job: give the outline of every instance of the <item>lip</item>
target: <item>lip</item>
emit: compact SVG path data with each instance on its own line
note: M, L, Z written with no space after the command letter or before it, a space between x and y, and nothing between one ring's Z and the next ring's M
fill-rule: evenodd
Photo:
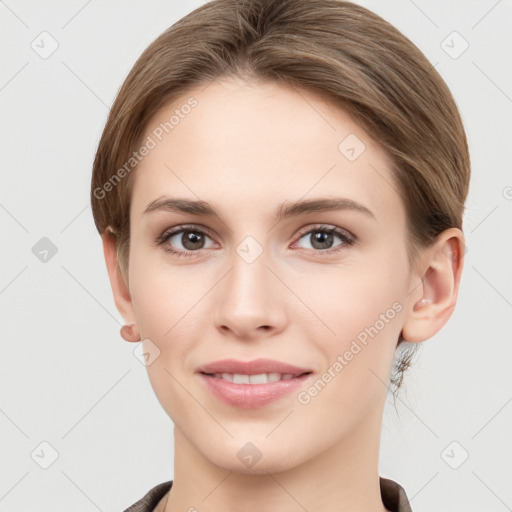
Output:
M208 374L223 373L234 373L252 375L264 373L272 373L291 374L295 377L304 373L313 371L311 369L303 368L275 360L259 358L251 361L243 361L232 359L224 359L203 365L197 368L195 372Z
M219 400L232 406L248 409L262 407L296 390L312 377L312 370L269 359L258 359L251 361L239 361L232 359L226 359L200 366L196 371L207 389ZM252 375L263 373L270 373L293 374L292 379L262 384L237 384L215 377L214 373L234 373Z

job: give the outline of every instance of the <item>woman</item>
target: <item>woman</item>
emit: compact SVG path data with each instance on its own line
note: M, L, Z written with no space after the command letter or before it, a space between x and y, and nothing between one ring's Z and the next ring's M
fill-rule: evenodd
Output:
M105 258L117 308L127 322L120 332L127 342L142 341L150 381L160 402L174 424L174 479L154 487L128 511L299 511L411 511L405 490L396 482L378 476L378 459L382 417L389 379L398 388L416 345L438 333L454 310L463 266L464 244L462 221L470 174L468 147L459 112L447 86L422 53L392 25L361 6L337 0L212 0L175 23L147 48L128 75L111 110L95 157L91 193L94 220L103 241Z

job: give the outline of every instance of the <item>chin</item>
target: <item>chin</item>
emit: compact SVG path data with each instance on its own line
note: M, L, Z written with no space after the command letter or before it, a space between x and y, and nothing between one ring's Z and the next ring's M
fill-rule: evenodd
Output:
M305 453L298 453L298 448L304 445L301 443L296 443L292 446L284 446L282 443L278 445L265 440L263 435L260 443L258 440L250 441L230 440L217 454L207 453L202 454L217 466L225 470L240 474L249 475L265 475L268 473L277 473L289 470L301 464L305 459Z

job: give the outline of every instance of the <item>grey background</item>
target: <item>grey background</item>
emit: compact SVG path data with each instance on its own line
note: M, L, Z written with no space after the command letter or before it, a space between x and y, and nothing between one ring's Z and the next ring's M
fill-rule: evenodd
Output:
M143 49L165 29L203 1L21 1L0 1L1 29L1 154L0 217L2 232L0 275L1 336L0 479L0 511L122 511L157 484L173 477L172 424L155 397L143 366L133 353L135 345L124 342L118 334L123 321L115 310L99 237L94 227L88 197L92 160L110 106L121 83ZM512 34L512 1L370 0L360 2L391 22L419 46L449 84L462 114L470 145L473 175L464 226L468 249L458 305L446 328L423 345L400 396L397 413L389 402L385 412L379 473L404 485L415 511L503 511L512 509L512 385L511 380L512 246L511 242L512 194L511 151L512 73L510 65ZM45 59L54 39L58 44L56 51ZM58 252L42 240L46 236Z

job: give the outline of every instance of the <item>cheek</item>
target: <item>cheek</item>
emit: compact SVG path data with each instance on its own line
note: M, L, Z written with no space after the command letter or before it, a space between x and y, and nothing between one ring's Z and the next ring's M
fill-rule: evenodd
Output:
M152 339L165 341L173 337L176 329L187 323L188 317L193 315L192 307L207 290L202 290L201 280L194 279L194 267L176 266L174 269L159 251L138 250L134 248L130 265L130 287L135 313L142 336Z
M145 340L144 351L158 354L146 368L151 385L160 404L174 423L178 425L185 421L192 421L193 415L197 415L201 412L195 409L194 402L186 391L189 376L190 365L187 366L187 356L194 351L195 341L194 334L200 327L194 314L193 306L204 293L177 271L173 272L168 268L161 268L158 264L146 265L139 267L140 272L134 272L131 289L135 312L141 335L141 339Z
M197 333L202 327L199 322L207 317L198 313L204 311L208 290L212 285L202 279L197 279L197 270L192 266L177 266L173 268L165 258L156 253L141 249L133 251L130 270L130 288L136 317L142 339L150 340L146 345L159 355L147 368L148 373L152 386L167 412L171 411L169 404L175 403L181 392L178 381L182 382L182 375L191 370L187 357L194 349L198 339Z
M400 255L392 257L381 254L366 265L349 268L338 268L335 272L312 276L296 281L301 285L296 293L304 298L312 312L301 325L307 340L323 357L324 365L325 397L328 401L356 408L361 407L376 393L380 395L387 385L398 338L401 331L403 304L407 289L407 276L402 269L408 268L401 264Z
M355 337L367 327L376 324L383 331L381 319L385 322L386 328L392 325L395 329L397 321L389 322L396 319L405 297L407 278L399 269L399 264L386 264L383 259L361 266L331 268L328 272L306 273L299 279L295 279L294 291L311 312L308 316L310 324L321 331L325 340L332 340L334 345ZM317 333L312 339L319 338Z
M336 424L339 432L348 432L357 427L367 415L375 412L386 393L397 341L400 334L402 303L396 298L400 296L398 282L376 282L377 274L369 273L356 278L341 278L337 284L326 278L324 289L317 288L308 294L308 304L318 304L317 312L323 323L315 318L302 324L311 353L321 354L324 365L315 381L297 398L303 413L315 419L314 424Z

